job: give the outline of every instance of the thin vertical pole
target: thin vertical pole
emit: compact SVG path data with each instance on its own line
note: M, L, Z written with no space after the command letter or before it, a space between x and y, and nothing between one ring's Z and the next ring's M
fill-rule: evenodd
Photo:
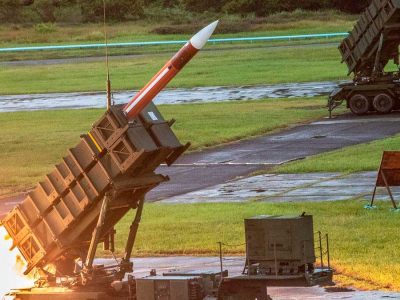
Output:
M329 237L327 233L326 236L326 241L327 253L328 267L330 270L330 256L329 241Z
M321 269L324 269L323 257L322 242L322 238L321 233L322 232L318 231L319 241L320 255Z
M219 246L219 254L220 262L220 266L221 280L220 278L221 282L223 278L223 262L222 247L222 242L218 242Z
M106 17L107 17L106 12L106 4L105 0L103 0L103 18L104 32L105 50L106 68L107 76L106 83L107 103L106 101L107 106L107 110L109 110L112 104L111 89L111 84L109 68L109 62L108 43L107 30L106 26L107 22Z
M252 275L250 273L250 260L248 248L248 243L246 243L246 256L248 270L247 268L248 271L247 274L248 276Z
M382 178L384 182L389 195L393 206L395 210L396 208L397 210L397 206L392 193L385 175L383 169L381 172Z

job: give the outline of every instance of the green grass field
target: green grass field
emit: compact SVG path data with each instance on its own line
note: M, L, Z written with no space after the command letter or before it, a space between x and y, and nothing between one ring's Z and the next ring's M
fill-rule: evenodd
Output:
M377 170L380 164L382 156L382 152L391 150L396 151L400 149L400 135L364 144L347 147L342 149L317 155L309 157L303 160L289 163L276 168L272 172L285 173L298 173L321 172L353 172Z
M346 70L344 65L340 64L339 52L334 45L315 46L302 46L291 48L279 48L281 47L239 49L212 51L203 51L172 81L169 87L177 87L243 85L270 84L288 82L301 82L345 79ZM4 65L0 70L0 94L23 94L53 92L64 92L93 91L104 90L105 82L105 69L104 62L86 62L82 63L58 64L52 65L29 65L25 66L13 65ZM141 88L164 64L172 55L166 53L157 55L115 59L110 62L112 81L113 89L128 89Z
M320 230L324 233L329 233L330 238L332 263L337 272L340 282L367 289L383 289L400 290L400 284L397 279L400 272L400 262L396 259L398 252L398 244L394 239L400 225L400 219L398 214L389 211L390 203L379 203L380 209L371 211L363 209L364 202L355 200L319 203L281 203L277 204L256 202L251 202L240 204L204 204L188 205L146 204L135 248L135 255L218 255L218 247L217 242L221 241L225 243L234 245L244 243L244 233L243 218L264 214L282 214L299 215L304 211L314 216L315 230ZM123 219L117 227L118 249L123 249L123 242L133 217L133 213ZM242 255L245 250L245 246L224 248L224 255Z
M146 41L171 40L179 40L186 39L198 29L214 20L219 19L221 23L220 27L226 27L244 24L242 32L229 32L229 28L225 28L225 33L216 32L215 37L232 37L274 35L300 34L313 33L346 32L353 26L358 17L330 10L322 11L306 11L299 10L292 12L284 12L271 15L263 19L256 19L252 16L247 19L232 15L186 16L186 20L175 20L170 16L163 18L156 18L152 20L140 20L135 22L109 23L107 27L109 42ZM49 24L42 26L38 26L26 24L19 25L13 24L2 24L0 31L0 47L7 47L52 44L96 43L104 41L103 32L103 24L79 24L75 25L61 24ZM184 33L178 34L158 34L156 29L161 27L171 27ZM45 26L45 30L40 29Z
M92 123L102 114L103 110L99 109L89 109L87 110L68 110L4 113L0 114L0 125L2 129L2 137L0 141L0 196L27 189L39 180L65 155L68 148L74 146L79 140L79 135L86 132ZM173 118L177 120L174 130L182 142L192 141L193 150L243 138L247 138L287 127L296 124L319 118L326 115L325 99L321 98L312 99L292 99L218 103L181 105L166 105L159 107L167 119Z
M337 48L340 38L311 40L223 44L209 44L172 82L170 87L216 86L225 85L249 85L274 83L316 81L346 79L346 67L339 63L341 59ZM55 92L97 91L104 90L105 72L104 60L98 61L73 61L69 63L49 64L40 63L28 65L11 65L3 64L0 70L0 94L21 94ZM290 35L316 33L345 32L351 29L356 17L331 11L313 12L296 11L292 13L282 13L270 16L262 22L233 20L228 16L223 16L220 23L251 22L251 28L240 32L215 34L215 38ZM132 54L137 56L113 58L110 63L113 88L117 90L141 88L164 64L180 47L179 45L166 46L110 49L111 55L121 55ZM98 24L82 24L78 26L68 25L59 25L51 26L51 32L39 32L33 26L7 25L0 28L0 47L28 46L50 44L54 45L103 42L102 27ZM188 26L188 24L172 25L160 20L160 23L140 21L136 22L109 24L109 42L172 40L187 40L194 32L192 27L186 34L163 35L153 33L155 28L165 26ZM0 60L31 60L64 57L104 56L104 49L89 51L51 51L3 53ZM198 24L199 29L204 24ZM203 20L205 24L210 20Z

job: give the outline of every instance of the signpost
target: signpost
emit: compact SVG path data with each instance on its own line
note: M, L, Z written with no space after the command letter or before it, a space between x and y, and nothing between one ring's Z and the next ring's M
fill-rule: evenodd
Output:
M374 199L375 201L376 191L378 187L385 187L390 197L394 209L398 209L391 190L390 187L400 186L400 151L384 151L381 163L372 197L370 207L373 207Z

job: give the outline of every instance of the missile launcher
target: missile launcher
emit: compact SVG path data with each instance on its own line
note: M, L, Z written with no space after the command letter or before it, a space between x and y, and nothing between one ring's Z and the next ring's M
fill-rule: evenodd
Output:
M339 50L342 57L342 62L345 63L348 69L348 75L353 74L353 81L348 83L341 84L330 96L328 101L328 105L330 113L338 106L345 102L348 108L356 115L363 115L369 112L374 111L384 114L389 113L400 108L400 76L399 71L390 71L384 70L392 59L399 70L400 21L400 0L373 0L370 5L362 14L352 30L339 46Z
M54 264L62 275L73 275L74 260L78 258L84 259L88 254L93 232L104 204L104 199L108 199L104 219L104 223L95 242L109 241L114 233L113 227L129 210L138 208L146 193L169 178L155 173L156 168L163 163L170 165L190 146L180 143L170 127L171 123L165 121L155 106L151 102L139 115L128 122L120 107L112 107L96 122L88 133L81 136L81 140L77 146L68 150L68 154L62 160L26 197L24 201L10 212L2 222L13 240L14 244L21 252L28 264L26 274L34 268L43 268L50 263Z

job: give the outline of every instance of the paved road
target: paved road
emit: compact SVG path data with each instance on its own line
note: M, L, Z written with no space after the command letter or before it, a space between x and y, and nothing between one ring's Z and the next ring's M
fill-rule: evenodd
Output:
M160 186L148 194L147 201L155 201L207 188L233 179L239 176L246 176L257 170L266 169L293 160L301 159L308 156L341 148L348 146L372 141L400 133L400 113L385 116L373 115L365 117L355 117L351 115L346 115L333 120L325 119L305 125L300 126L277 133L234 143L183 156L174 166L169 168L161 167L158 172L170 175L171 181Z
M318 202L357 199L365 200L365 205L371 200L372 194L375 184L377 175L377 171L371 172L361 172L352 174L334 173L316 173L294 174L271 174L273 173L247 177L219 184L203 189L192 192L171 197L161 200L162 203L233 203L240 202L257 201L273 203L280 202ZM377 189L375 200L390 200L387 190L383 187ZM396 200L400 199L400 187L391 187L392 194Z
M305 125L300 126L277 133L221 146L183 156L174 166L169 168L164 166L160 167L158 173L170 175L171 181L161 185L147 195L147 201L155 201L203 189L232 180L241 176L247 176L255 171L272 167L292 160L301 159L308 156L356 144L363 143L390 136L400 132L400 112L386 116L372 115L364 117L355 117L351 115L345 115L333 120L325 119ZM19 197L7 199L0 202L0 217L8 211L23 198Z
M167 89L160 92L153 101L156 105L165 104L177 104L236 101L284 98L295 98L299 97L312 99L311 97L326 95L330 94L342 81L324 81L321 82L287 83L267 85L231 86L216 86L189 88ZM55 93L39 94L17 95L0 95L0 112L25 111L40 110L63 109L105 108L105 92L86 92L84 93ZM114 91L113 98L116 104L122 104L134 96L137 91Z

